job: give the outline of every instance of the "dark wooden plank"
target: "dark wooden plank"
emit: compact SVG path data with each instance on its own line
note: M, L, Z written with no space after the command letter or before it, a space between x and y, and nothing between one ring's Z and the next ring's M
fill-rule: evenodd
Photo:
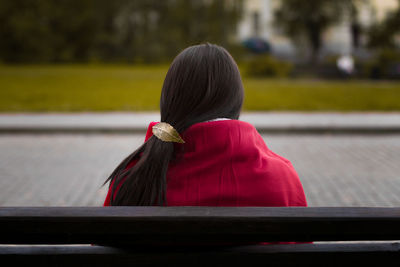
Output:
M326 217L361 218L383 218L400 217L400 207L390 208L381 207L377 208L373 207L200 207L196 206L176 207L148 207L138 206L136 207L0 207L0 217L12 216L15 217L111 217L115 216L122 217L163 217L167 218L182 217L274 217L295 217L304 218L309 217L322 218Z
M92 208L0 208L0 243L5 244L47 244L85 244L89 243L112 244L163 244L170 243L203 244L230 242L296 241L325 241L368 240L400 240L400 208L295 208L237 207L104 207Z
M353 243L313 244L279 245L199 248L195 247L141 247L126 249L119 249L107 247L93 246L0 246L0 261L5 262L13 262L13 264L25 264L43 266L127 266L174 266L178 265L191 266L260 266L264 265L273 266L339 266L345 264L354 264L354 266L375 266L384 264L386 266L397 266L400 259L400 242L381 242L379 243L363 243L359 244Z

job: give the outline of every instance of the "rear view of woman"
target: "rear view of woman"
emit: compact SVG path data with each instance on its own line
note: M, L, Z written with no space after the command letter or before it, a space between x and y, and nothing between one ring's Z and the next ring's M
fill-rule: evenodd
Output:
M239 70L234 60L224 48L209 43L186 48L173 61L168 71L162 88L160 104L161 123L151 123L147 131L145 143L120 163L107 180L110 184L104 206L148 206L152 205L169 206L307 206L306 200L302 185L295 170L289 161L271 151L257 131L251 124L238 120L243 102L244 92Z

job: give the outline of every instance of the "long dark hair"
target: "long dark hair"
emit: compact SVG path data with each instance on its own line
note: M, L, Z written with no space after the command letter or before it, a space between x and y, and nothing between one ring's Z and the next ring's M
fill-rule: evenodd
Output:
M186 48L174 59L167 73L162 89L160 103L161 121L170 123L180 134L193 124L219 118L225 118L238 119L240 114L244 96L243 87L238 67L229 53L222 47L207 43ZM121 162L104 183L110 182L111 190L111 205L126 206L137 206L166 205L166 175L170 161L174 159L174 143L164 142L153 136ZM135 160L137 161L132 168L127 168L128 164ZM117 192L117 185L121 185Z

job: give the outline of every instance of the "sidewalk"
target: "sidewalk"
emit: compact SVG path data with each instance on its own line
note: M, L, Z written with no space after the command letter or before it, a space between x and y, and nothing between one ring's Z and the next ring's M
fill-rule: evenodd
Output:
M386 113L301 113L279 112L244 112L240 118L241 120L246 121L254 125L259 132L276 133L326 133L344 133L348 134L355 133L400 133L400 112ZM46 113L4 114L0 114L0 133L107 133L123 133L142 132L146 130L150 121L159 121L159 114L152 112L145 113L139 112L137 113Z

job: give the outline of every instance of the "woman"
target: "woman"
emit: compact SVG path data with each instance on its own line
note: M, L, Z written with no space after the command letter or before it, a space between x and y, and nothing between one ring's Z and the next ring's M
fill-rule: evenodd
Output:
M176 57L169 68L162 88L160 104L161 123L151 123L147 132L145 143L120 163L107 180L110 184L104 206L138 206L157 205L180 206L307 206L303 189L297 174L289 161L269 150L262 138L252 125L238 120L243 102L244 92L239 70L234 60L224 48L210 43L188 47Z

